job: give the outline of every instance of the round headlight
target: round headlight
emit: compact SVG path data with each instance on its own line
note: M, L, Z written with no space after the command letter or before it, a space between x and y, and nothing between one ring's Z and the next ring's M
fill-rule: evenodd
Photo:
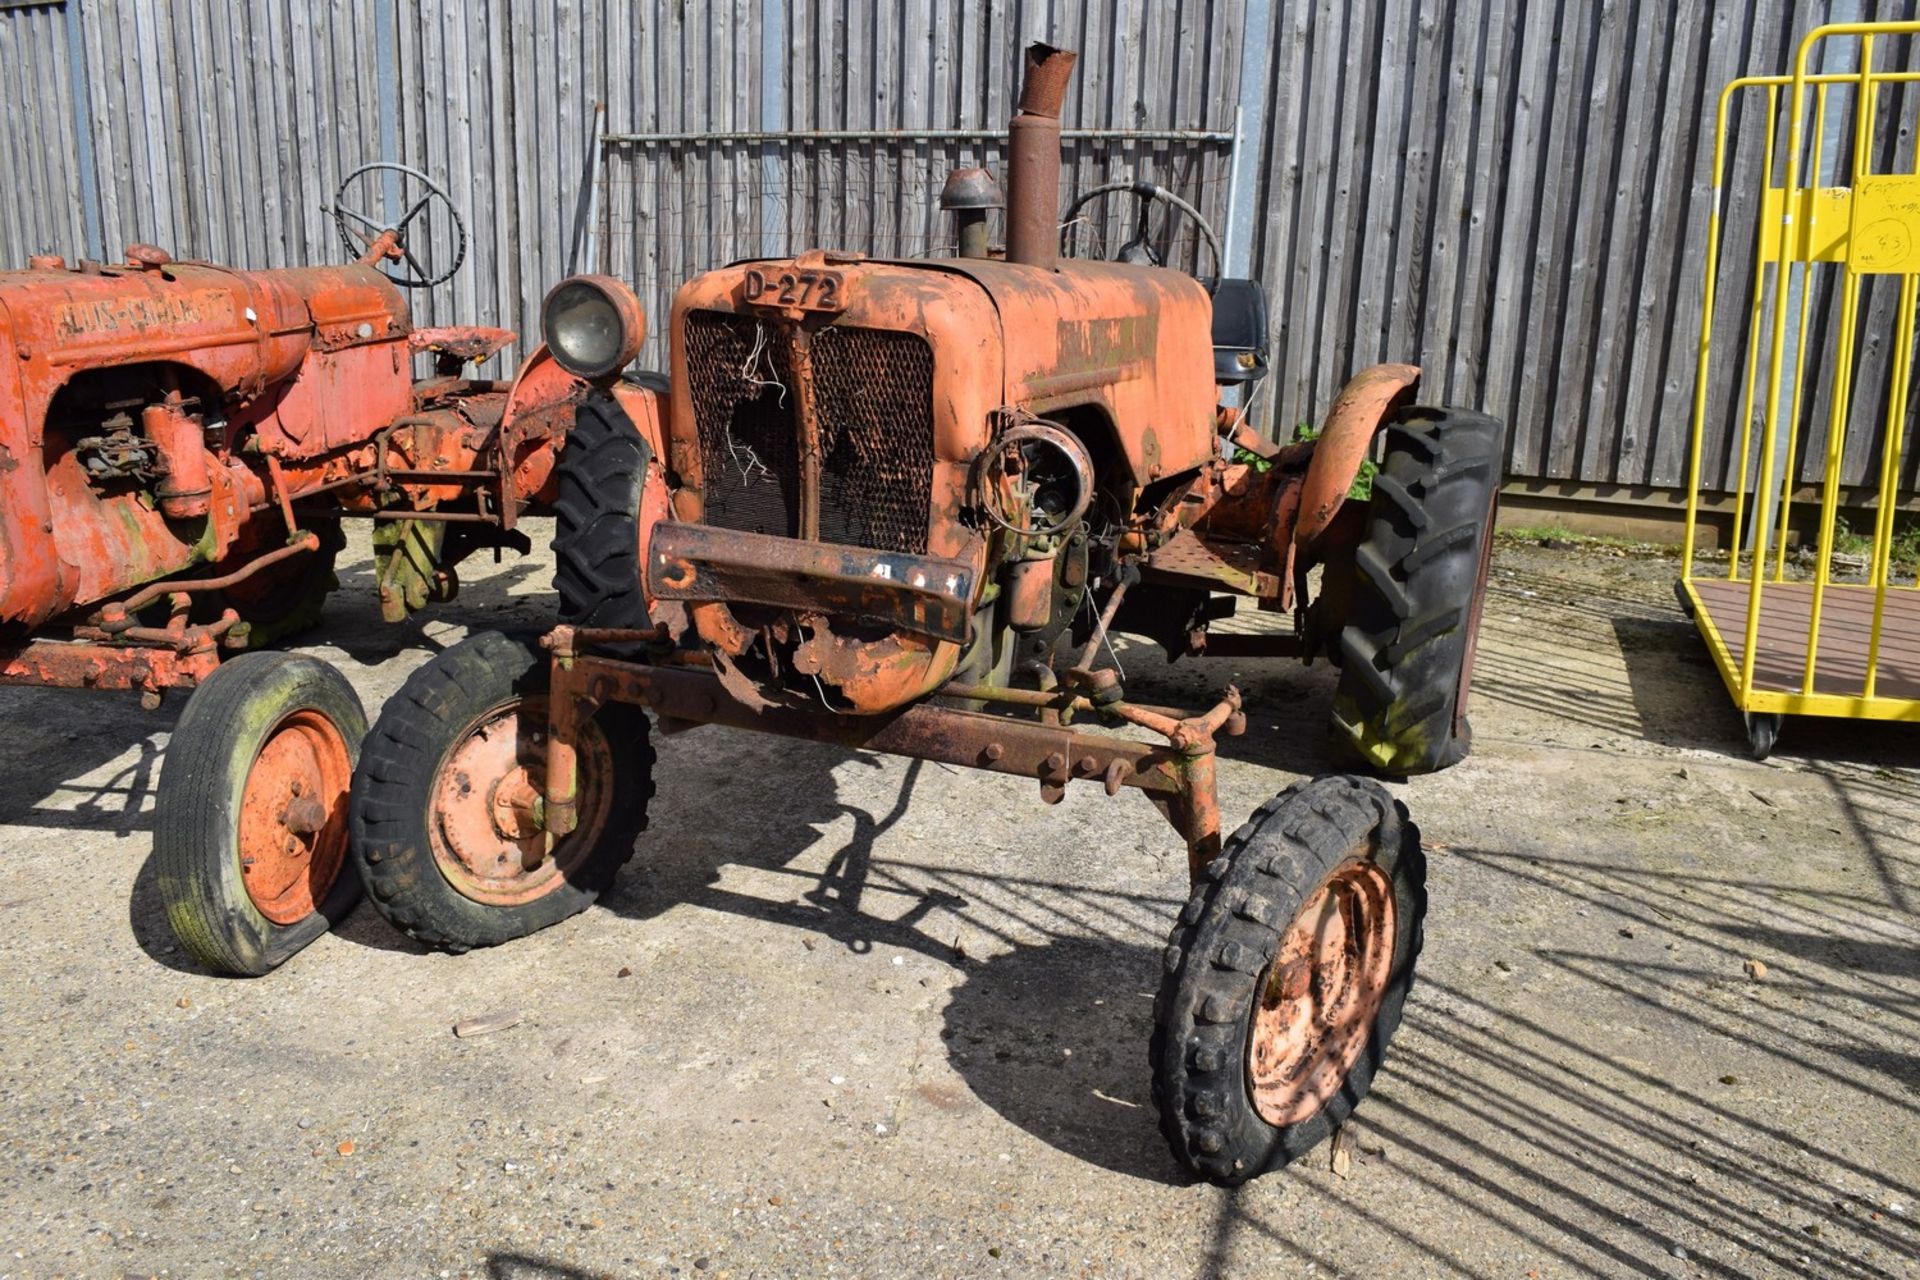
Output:
M549 292L542 307L542 334L545 342L563 368L583 378L601 378L618 372L636 357L646 335L644 314L636 294L621 281L603 275L581 275L564 280Z

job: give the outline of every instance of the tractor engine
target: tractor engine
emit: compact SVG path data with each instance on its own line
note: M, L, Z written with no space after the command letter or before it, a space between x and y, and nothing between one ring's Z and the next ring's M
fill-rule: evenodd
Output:
M652 525L646 593L677 633L706 644L731 693L749 702L868 714L892 710L935 691L960 671L980 678L1041 657L1082 611L1091 575L1109 571L1139 500L1217 457L1211 298L1194 278L1148 265L1057 260L1058 109L1071 55L1049 50L1029 76L1013 131L1010 249L1004 261L987 257L983 237L961 235L972 257L884 262L816 250L791 261L742 263L695 278L677 294L672 315L668 464L672 518Z
M58 259L36 259L31 270L0 274L0 627L19 632L121 590L226 556L270 497L258 457L295 468L365 437L368 423L392 422L413 408L408 310L395 286L366 264L243 273L202 263L175 263L154 247L135 245L125 265L67 267Z

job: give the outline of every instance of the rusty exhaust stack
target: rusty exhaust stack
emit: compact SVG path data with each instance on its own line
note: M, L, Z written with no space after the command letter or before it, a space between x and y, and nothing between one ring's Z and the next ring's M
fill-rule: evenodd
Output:
M1060 113L1067 84L1077 55L1037 42L1026 49L1024 78L1018 109L1011 122L1007 202L1007 260L1053 270L1057 263L1060 236L1058 204L1061 162Z

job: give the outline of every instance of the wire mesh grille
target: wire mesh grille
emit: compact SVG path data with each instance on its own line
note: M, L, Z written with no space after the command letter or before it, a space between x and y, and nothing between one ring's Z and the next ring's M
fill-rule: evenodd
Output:
M933 465L932 350L924 338L912 333L835 326L823 329L813 337L814 386L822 439L819 535L824 541L910 554L926 551ZM799 434L788 329L748 317L696 310L686 317L687 379L695 411L705 482L703 522L714 526L788 537L799 536Z
M930 345L919 335L905 332L829 327L813 337L814 382L823 434L820 524L822 540L895 552L921 554L926 551L933 464L933 359Z
M687 376L700 441L704 484L704 523L720 527L786 537L797 536L799 508L797 434L786 343L777 330L751 318L697 310L686 317Z

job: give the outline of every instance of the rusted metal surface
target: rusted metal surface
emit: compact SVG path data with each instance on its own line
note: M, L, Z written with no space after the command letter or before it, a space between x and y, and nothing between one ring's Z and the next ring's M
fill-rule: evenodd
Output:
M653 527L647 568L649 592L659 600L728 601L843 616L956 642L966 638L975 574L969 562L899 554L720 529L692 522L664 521Z
M1060 113L1076 55L1036 41L1026 49L1024 76L1017 112L1010 125L1007 206L1007 252L1009 261L1052 270L1059 252Z
M1305 643L1302 636L1292 633L1226 633L1215 631L1202 632L1197 648L1197 656L1228 658L1289 658L1302 656L1305 651Z
M275 726L247 774L239 811L237 842L244 888L256 908L271 922L284 926L299 923L317 910L344 866L347 844L347 795L353 768L346 743L331 719L316 711L298 711Z
M94 614L70 636L101 643L207 649L232 625L203 630L134 626L127 615L164 596L220 591L317 544L299 522L341 514L512 527L523 508L551 500L554 455L589 387L539 350L510 385L451 376L462 364L494 355L513 334L474 326L414 330L402 296L375 265L399 250L385 235L354 265L253 272L175 260L155 246L130 246L124 266L39 261L25 272L0 273L0 624L31 633L63 615ZM92 662L52 654L14 663L9 679L159 687L194 674L140 657ZM661 444L657 396L635 387L618 394ZM415 383L410 358L418 350L436 354L441 376Z
M209 578L185 579L148 585L120 602L104 607L99 616L109 625L139 611L147 604L169 594L192 594L219 590L236 585L262 571L289 559L318 550L321 542L317 534L307 530L280 549L260 555L225 575Z
M1209 858L1218 852L1219 820L1212 779L1213 733L1232 730L1238 696L1203 714L1177 721L1138 708L1142 719L1166 723L1180 734L1184 746L1155 745L1128 738L918 703L884 716L841 715L786 707L755 707L733 697L716 674L702 669L626 662L578 652L576 632L560 627L546 639L555 659L550 697L546 808L549 831L572 831L570 787L585 792L592 766L567 759L581 734L578 707L621 701L648 706L663 720L685 725L718 724L1033 778L1055 800L1071 782L1096 783L1113 795L1124 786L1150 793L1188 841L1190 858Z
M1279 596L1283 581L1281 575L1260 567L1265 547L1222 539L1206 540L1190 529L1182 529L1150 554L1144 572L1150 579L1171 583L1202 584L1212 590L1221 590L1256 596Z
M512 906L529 902L559 888L590 852L610 812L616 780L611 774L611 750L599 728L589 720L569 725L568 743L580 761L581 786L564 832L550 832L545 824L545 790L548 778L548 703L544 697L512 701L479 720L451 750L435 774L430 845L438 868L460 894L487 906Z
M155 695L167 688L191 688L206 678L219 664L219 654L211 643L185 651L155 644L105 643L44 639L31 641L13 650L0 649L0 684L129 691Z
M1261 981L1248 1042L1248 1077L1254 1104L1262 1119L1277 1127L1299 1123L1317 1114L1341 1088L1366 1045L1393 966L1397 907L1391 881L1362 850L1344 860L1309 896L1287 928Z
M442 376L456 376L465 364L482 362L497 354L518 337L514 331L495 327L475 326L446 326L411 330L408 349L413 352L426 352L434 354L436 372Z
M1333 520L1345 500L1381 426L1396 409L1410 403L1421 375L1418 367L1402 364L1380 364L1363 371L1348 382L1329 410L1315 443L1300 500L1299 515L1292 530L1295 547L1307 550Z

